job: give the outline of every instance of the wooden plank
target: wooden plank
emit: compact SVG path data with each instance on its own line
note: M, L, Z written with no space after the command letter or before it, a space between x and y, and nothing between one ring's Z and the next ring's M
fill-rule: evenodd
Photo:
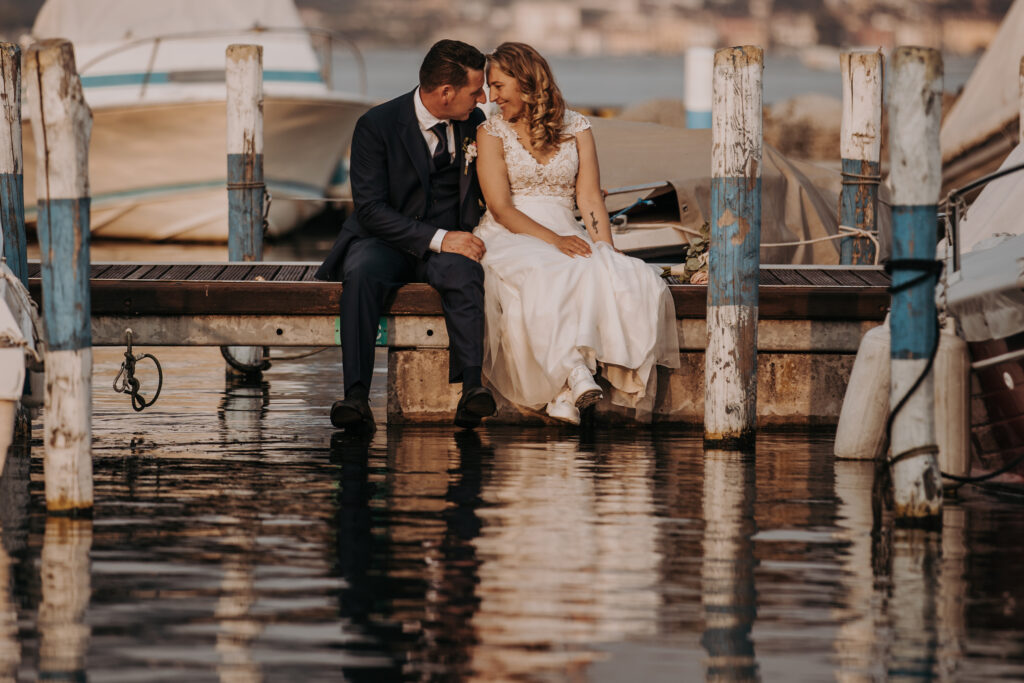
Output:
M253 266L250 264L231 264L226 266L222 272L215 278L219 281L243 281L247 279L247 276Z
M28 267L28 278L39 278L41 271L41 266L40 262L36 261L30 261Z
M122 279L125 280L134 280L145 279L145 276L155 267L151 264L139 264L136 268L125 275Z
M818 286L840 286L832 274L832 270L816 269L803 269L798 272L812 284Z
M161 279L166 280L186 280L200 267L195 264L180 264L172 267L164 273Z
M873 286L887 286L891 283L891 278L889 274L882 270L856 270L855 273L864 279L867 284Z
M308 281L313 282L317 281L315 277L315 274L319 268L319 265L306 266L306 270L302 278L303 281Z
M776 268L771 271L782 285L797 286L805 286L811 283L797 270L791 269Z
M105 270L100 279L121 280L128 274L136 270L138 266L135 264L111 264L109 268Z
M274 264L260 264L252 267L246 276L246 280L253 281L277 281L276 275L281 266Z
M847 269L836 269L829 271L832 277L840 286L848 286L861 287L867 284L865 280L861 277L855 271Z
M200 266L189 278L189 281L213 281L218 279L218 275L227 267L226 264L208 264Z
M110 264L91 264L90 269L90 278L96 278L101 277L103 273L111 267Z
M777 277L772 269L766 269L762 268L759 272L759 286L782 284L781 280Z
M301 281L304 273L306 272L307 266L299 265L285 265L287 266L282 266L273 279L277 282L282 282Z

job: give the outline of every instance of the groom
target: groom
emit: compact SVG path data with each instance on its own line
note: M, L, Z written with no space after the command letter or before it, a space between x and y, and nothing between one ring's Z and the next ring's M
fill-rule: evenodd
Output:
M495 401L489 390L481 385L484 324L483 271L479 262L486 250L482 241L471 233L481 215L481 194L472 160L465 153L485 115L475 105L485 102L484 81L485 56L475 48L459 41L442 40L431 47L420 68L418 89L369 110L356 124L351 147L351 182L355 211L345 222L331 251L315 275L318 279L344 282L341 300L341 341L343 352L344 397L331 407L331 422L335 427L355 431L373 431L376 425L368 402L378 321L386 299L402 284L426 281L440 292L450 343L449 382L462 382L462 395L455 414L455 425L471 429L496 411Z

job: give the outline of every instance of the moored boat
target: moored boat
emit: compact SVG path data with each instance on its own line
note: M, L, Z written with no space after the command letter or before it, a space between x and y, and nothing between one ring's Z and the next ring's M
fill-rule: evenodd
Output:
M160 3L129 0L47 0L37 16L32 38L67 38L73 42L84 94L94 114L90 151L91 229L95 236L127 239L225 242L227 238L225 50L230 43L253 43L263 45L264 103L264 175L272 199L267 229L270 235L287 233L320 208L335 171L347 151L356 119L373 104L365 95L334 91L330 86L331 54L319 59L313 39L330 41L330 35L305 29L292 0L217 0L169 0ZM31 128L27 120L24 129L26 199L30 218L35 197L35 152Z

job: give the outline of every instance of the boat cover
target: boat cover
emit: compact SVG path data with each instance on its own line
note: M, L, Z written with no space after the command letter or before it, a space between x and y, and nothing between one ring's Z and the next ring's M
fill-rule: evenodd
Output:
M1024 222L1021 218L1024 214L1024 170L1012 173L988 183L971 205L959 227L961 253L968 252L981 242L1000 234L1020 234L1024 229ZM999 169L1015 166L1024 163L1024 144L1018 144L1002 164Z
M958 98L943 121L940 136L943 160L947 161L983 141L994 131L1001 129L1008 123L1018 118L1020 106L1019 66L1024 42L1024 0L1017 0L1008 11L997 34L977 64Z
M602 188L608 189L667 182L667 186L608 196L608 209L613 212L628 206L641 197L653 198L674 191L676 204L675 219L692 235L710 216L711 129L690 130L639 122L594 118L591 121L598 149ZM836 239L789 246L769 247L773 243L805 241L833 236L838 233L838 199L841 188L840 172L817 165L789 159L770 146L764 146L762 171L762 195L761 262L781 264L838 264L840 240ZM878 214L880 259L887 259L890 247L890 211L880 202ZM887 190L882 186L881 197L887 198Z
M962 255L961 271L951 275L947 295L948 310L959 320L965 339L970 342L1000 339L1024 332L1024 234L1009 237L995 238L978 246L985 247Z
M51 38L66 38L75 43L99 43L148 38L153 36L200 31L244 31L257 26L275 28L300 28L304 26L292 0L47 0L37 15L33 28L33 36L38 39Z

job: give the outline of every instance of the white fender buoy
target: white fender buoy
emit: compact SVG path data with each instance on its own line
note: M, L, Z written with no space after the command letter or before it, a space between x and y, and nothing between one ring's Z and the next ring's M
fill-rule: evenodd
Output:
M883 324L868 331L861 340L842 405L834 445L834 453L837 458L867 460L873 460L881 456L885 438L885 425L889 404L890 362L890 335L887 318Z
M885 323L868 331L862 339L846 391L835 438L834 453L837 458L873 460L880 456L885 443L885 425L889 411L890 349L890 335L887 318ZM970 462L969 423L969 379L970 363L966 342L955 333L953 322L949 320L940 335L940 342L933 369L935 381L935 413L936 439L939 450L939 465L942 472L962 476L967 474Z

